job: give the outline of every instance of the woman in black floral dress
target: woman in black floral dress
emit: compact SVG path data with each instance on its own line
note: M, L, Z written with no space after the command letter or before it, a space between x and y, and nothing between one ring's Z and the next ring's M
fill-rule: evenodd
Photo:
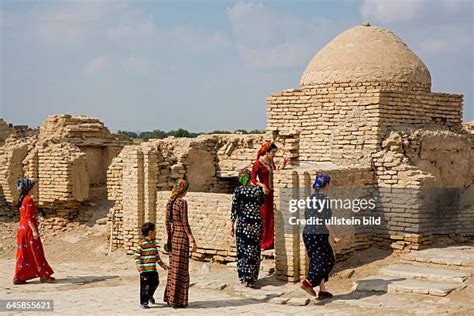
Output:
M260 256L261 252L260 245L262 237L263 222L260 212L260 208L264 203L264 194L261 187L250 185L250 170L244 169L239 172L239 181L242 185L235 189L233 199L231 213L231 232L232 236L236 235L237 255L238 260L237 267L239 278L242 283L249 287L255 287L255 281L257 280L260 267Z

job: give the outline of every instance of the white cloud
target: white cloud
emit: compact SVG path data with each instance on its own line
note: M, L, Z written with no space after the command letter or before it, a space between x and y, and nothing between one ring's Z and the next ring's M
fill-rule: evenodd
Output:
M472 20L472 14L473 4L472 0L384 0L364 0L360 10L362 17L386 23L410 21L411 22L424 20L424 22L428 21L437 22L437 23L448 20L454 21L466 18Z
M120 58L118 62L127 71L139 74L147 74L152 73L152 72L157 70L157 66L155 62L152 60L146 58L134 56L128 56L130 57Z
M425 0L399 0L395 1L389 0L364 0L361 9L361 15L366 18L374 18L378 20L387 22L402 21L410 20L414 18L419 10L423 7Z
M97 56L88 62L85 66L84 72L87 74L94 74L104 69L108 62L108 59L104 56Z
M271 69L300 67L308 63L309 59L315 54L328 39L328 35L333 33L339 29L333 21L320 17L309 20L303 20L299 17L274 11L260 3L238 2L226 11L230 21L242 61L245 66L255 69Z
M202 52L202 53L219 50L227 47L232 43L226 34L218 31L210 32L188 25L182 25L180 26L176 26L166 30L159 32L160 44L180 50L184 50L187 52Z

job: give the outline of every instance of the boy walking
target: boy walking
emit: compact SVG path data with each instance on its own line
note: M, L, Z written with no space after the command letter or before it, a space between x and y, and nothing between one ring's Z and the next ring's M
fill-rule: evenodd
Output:
M143 224L141 229L143 238L137 246L134 254L135 264L140 275L140 307L143 309L149 309L149 303L154 304L155 302L153 295L159 284L159 278L156 266L158 263L163 269L167 270L169 268L163 262L159 256L159 255L155 240L156 234L156 228L155 224L149 222Z

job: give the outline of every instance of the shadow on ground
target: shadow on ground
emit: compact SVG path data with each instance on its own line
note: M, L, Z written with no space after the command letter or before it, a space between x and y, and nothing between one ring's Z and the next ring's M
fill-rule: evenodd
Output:
M405 278L396 278L389 280L377 279L363 280L359 280L355 281L356 285L362 290L354 290L348 293L340 294L336 294L333 298L324 300L318 301L317 305L325 305L332 302L340 300L359 300L367 297L374 296L378 296L385 295L388 291L388 287L392 282L405 280ZM368 288L374 288L375 285L378 291L369 291L363 290Z

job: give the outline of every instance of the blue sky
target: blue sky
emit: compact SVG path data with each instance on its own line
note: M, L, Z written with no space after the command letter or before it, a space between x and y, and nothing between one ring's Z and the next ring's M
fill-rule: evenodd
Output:
M473 2L469 0L396 0L298 1L35 1L29 2L1 0L0 32L1 48L0 116L9 122L37 126L51 113L83 114L100 118L112 130L124 129L134 131L184 128L194 131L249 129L265 129L265 99L272 93L285 89L298 87L300 77L312 56L334 36L352 26L367 21L395 32L423 60L430 70L433 84L432 91L464 94L464 120L474 120L473 87Z

